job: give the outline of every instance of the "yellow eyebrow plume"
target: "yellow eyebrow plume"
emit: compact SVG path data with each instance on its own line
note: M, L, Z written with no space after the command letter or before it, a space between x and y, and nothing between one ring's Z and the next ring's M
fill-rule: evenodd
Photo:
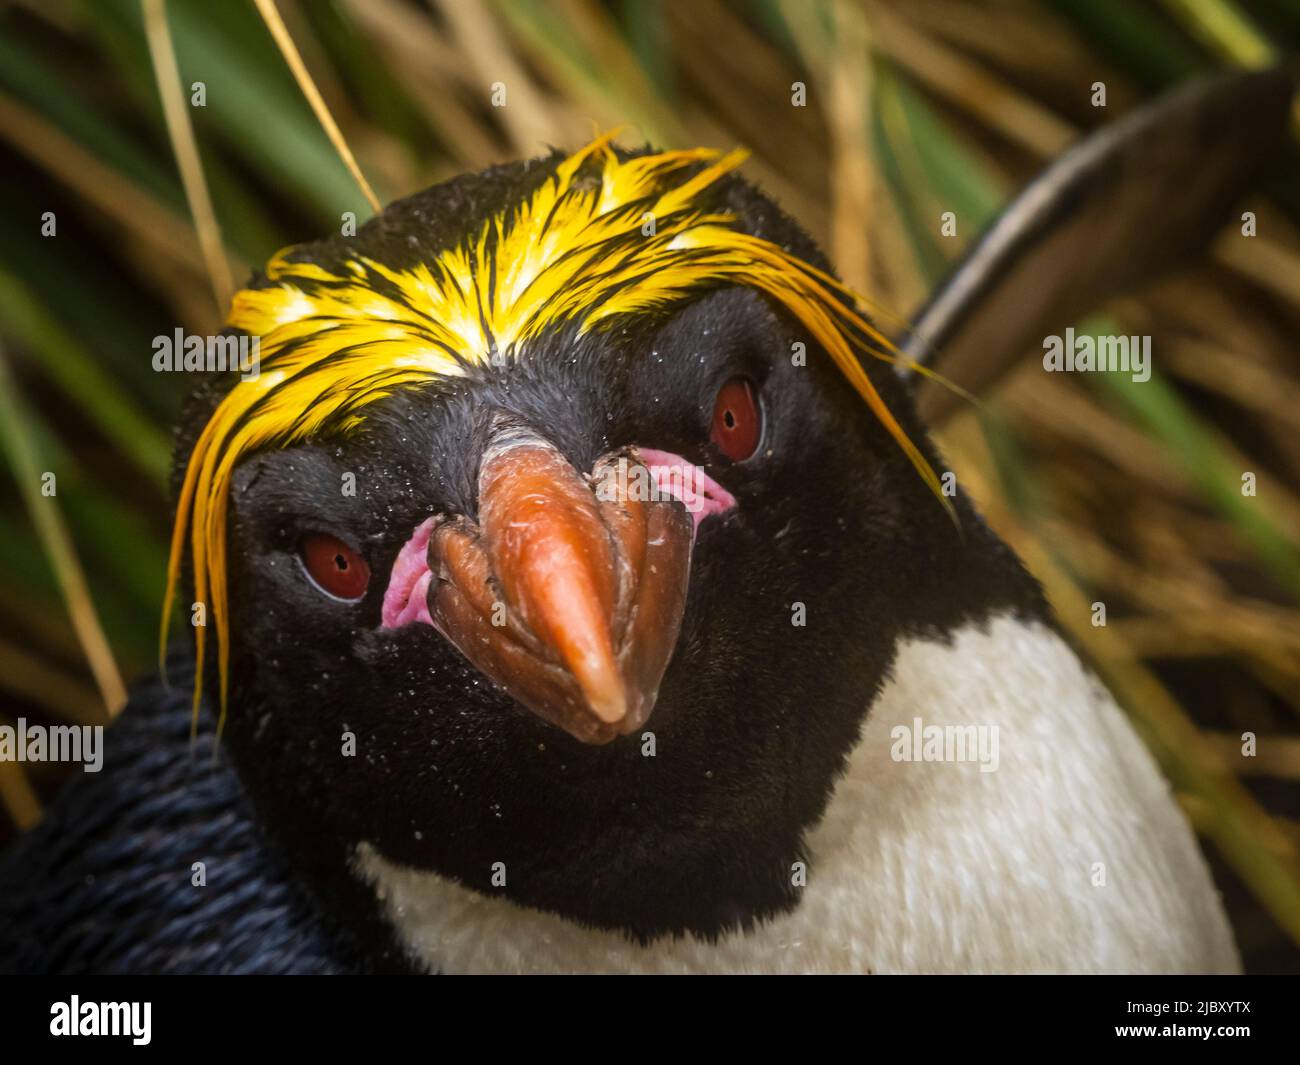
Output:
M479 231L432 261L399 270L359 254L335 270L292 259L292 248L277 254L266 266L267 285L235 294L228 324L260 339L261 374L233 385L202 430L185 470L172 537L159 655L163 655L187 546L192 563L195 602L208 604L217 646L221 729L226 715L229 660L226 537L230 481L240 460L257 451L347 433L361 423L368 405L409 387L457 375L567 323L589 332L628 315L661 309L706 287L730 284L751 287L783 305L824 348L948 510L937 475L888 409L856 357L858 351L892 362L896 352L888 340L854 309L855 297L836 280L771 242L738 230L731 215L705 210L701 201L714 184L744 161L745 152L670 151L618 160L607 133L559 163L553 176L520 203L490 219ZM194 713L197 720L207 644L205 626L197 626Z

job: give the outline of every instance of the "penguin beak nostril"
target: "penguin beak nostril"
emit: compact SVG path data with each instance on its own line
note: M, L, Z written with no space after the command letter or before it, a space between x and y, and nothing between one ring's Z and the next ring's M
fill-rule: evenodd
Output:
M516 435L486 453L479 478L479 524L461 518L435 527L429 541L429 610L435 623L472 663L532 712L586 742L603 743L641 727L653 708L662 676L675 646L686 597L694 525L682 504L672 499L639 498L626 491L627 454L600 459L589 478L581 476L553 446L537 437Z

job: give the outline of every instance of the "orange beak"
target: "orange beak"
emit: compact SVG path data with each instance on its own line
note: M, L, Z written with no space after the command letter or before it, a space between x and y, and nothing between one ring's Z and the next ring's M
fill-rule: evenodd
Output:
M672 499L637 498L651 479L627 474L644 469L633 451L602 457L589 477L582 477L552 445L531 433L501 433L482 459L479 482L479 524L462 517L437 526L429 540L429 611L441 631L482 672L533 713L584 742L601 744L642 727L654 707L661 679L675 647L687 593L693 524L683 505Z

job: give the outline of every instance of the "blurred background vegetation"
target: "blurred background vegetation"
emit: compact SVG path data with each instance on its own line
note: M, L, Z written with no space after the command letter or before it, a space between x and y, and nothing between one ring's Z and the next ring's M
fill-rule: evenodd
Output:
M1224 67L1265 65L1300 48L1300 0L376 0L279 0L279 10L361 166L383 202L491 163L584 143L595 129L628 124L627 142L751 148L746 171L813 232L851 285L905 317L1022 184L1079 135L1176 83ZM1067 632L1113 689L1157 754L1204 839L1250 970L1300 971L1300 371L1294 339L1300 331L1300 167L1254 202L1260 235L1244 242L1232 225L1205 263L1104 309L1117 331L1153 334L1154 379L1135 387L1124 377L1043 375L1034 357L978 411L969 407L938 429L952 468L1047 587ZM170 434L186 379L151 371L152 339L177 328L211 334L221 323L167 132L138 0L10 0L0 5L0 502L0 721L101 722L126 685L153 668L169 521ZM337 230L342 212L370 210L306 104L251 0L170 0L166 7L185 99L203 81L206 105L188 108L235 282L280 247ZM0 763L1 840L38 818L64 776L59 767ZM957 214L958 240L941 238L939 216ZM1258 496L1241 495L1241 472L1257 474ZM791 107L793 82L807 83L807 107ZM1108 604L1106 628L1089 624L1095 601ZM57 474L57 496L40 496L40 475ZM508 86L507 107L491 106L491 83ZM1258 736L1257 755L1242 757L1242 732ZM1107 107L1090 102L1095 81L1107 84ZM56 216L56 235L41 235L46 211Z

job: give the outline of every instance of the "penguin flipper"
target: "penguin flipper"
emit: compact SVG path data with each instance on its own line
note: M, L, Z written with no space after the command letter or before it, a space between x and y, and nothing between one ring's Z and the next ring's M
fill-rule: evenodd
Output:
M914 327L899 346L908 359L925 364L976 396L985 393L1047 335L1058 334L1107 300L1197 256L1227 220L1229 210L1289 143L1289 113L1296 81L1288 70L1279 68L1198 79L1085 136L1032 181L990 227L913 319ZM928 424L939 424L959 406L961 398L931 380L918 382L918 409Z

